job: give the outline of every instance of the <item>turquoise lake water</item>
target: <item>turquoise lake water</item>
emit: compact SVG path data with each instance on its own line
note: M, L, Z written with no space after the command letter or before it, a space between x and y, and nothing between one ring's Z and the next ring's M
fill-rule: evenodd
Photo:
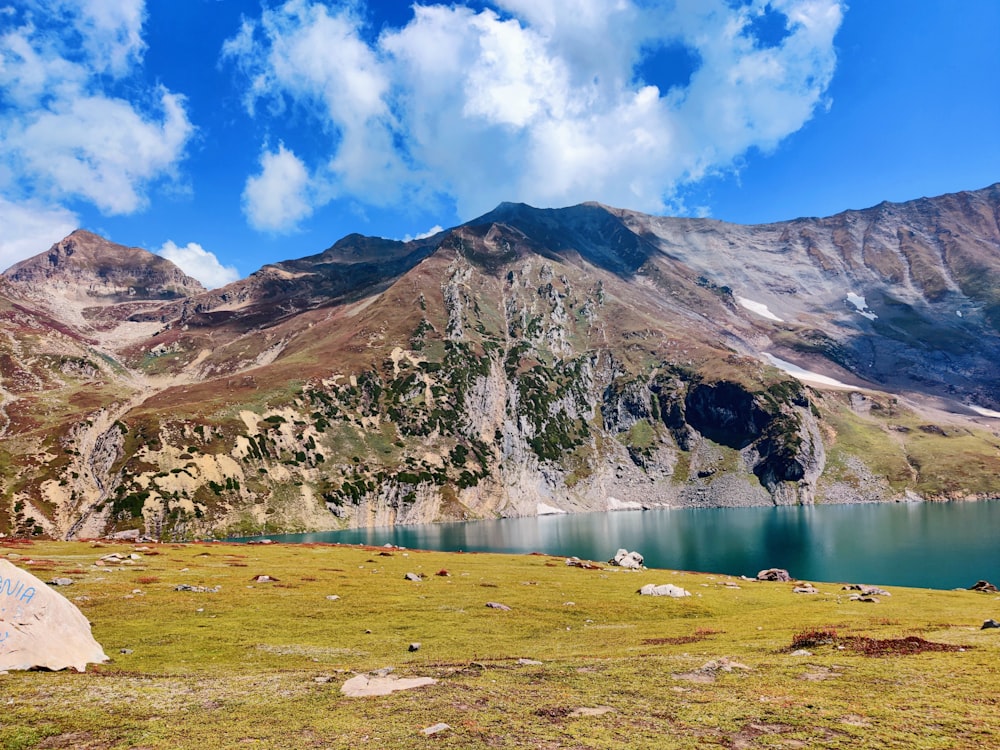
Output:
M273 541L383 545L387 543L413 549L518 553L540 552L600 561L609 560L620 546L643 554L648 567L755 576L762 568L779 567L804 580L910 586L944 589L966 588L983 578L1000 585L1000 500L978 502L652 510L562 515L456 523L360 529L296 535L267 535Z

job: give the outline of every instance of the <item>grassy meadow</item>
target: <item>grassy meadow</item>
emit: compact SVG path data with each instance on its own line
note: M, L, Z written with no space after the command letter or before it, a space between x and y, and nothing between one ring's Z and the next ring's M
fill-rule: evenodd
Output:
M893 588L876 603L853 601L840 584L814 582L819 594L793 594L793 583L759 583L719 574L568 567L562 557L447 553L344 546L193 544L136 545L50 542L16 543L4 539L0 554L45 581L66 576L75 582L58 590L83 610L111 661L85 672L14 672L0 675L0 747L155 750L253 748L1000 748L1000 630L980 630L985 618L1000 618L1000 595ZM339 689L349 677L388 667L399 677L432 676L438 683L381 697L346 697ZM636 595L644 583L674 583L693 595L678 599ZM140 556L129 565L94 565L113 551ZM421 731L442 721L451 727L430 736ZM219 591L177 591L180 583ZM251 580L262 573L278 580L266 584ZM510 611L488 608L487 602L505 603Z

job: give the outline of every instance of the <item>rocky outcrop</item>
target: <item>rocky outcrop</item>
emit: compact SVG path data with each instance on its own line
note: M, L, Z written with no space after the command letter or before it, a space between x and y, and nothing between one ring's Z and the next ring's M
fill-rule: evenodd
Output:
M83 536L127 532L179 538L603 510L985 497L994 492L1000 462L987 421L1000 405L995 364L1000 348L995 306L1000 185L981 191L759 227L649 216L593 204L552 210L507 203L473 222L412 243L350 235L319 255L273 264L230 286L206 293L162 258L79 231L0 278L0 533Z

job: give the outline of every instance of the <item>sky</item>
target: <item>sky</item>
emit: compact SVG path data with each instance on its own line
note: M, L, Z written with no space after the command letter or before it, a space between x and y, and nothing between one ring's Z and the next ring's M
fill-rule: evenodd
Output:
M211 288L221 286L272 262L317 254L350 232L407 240L473 219L506 200L553 208L590 200L649 213L763 223L985 187L1000 180L1000 3L995 0L579 0L505 0L415 4L370 0L0 0L0 269L43 251L77 227L166 256Z

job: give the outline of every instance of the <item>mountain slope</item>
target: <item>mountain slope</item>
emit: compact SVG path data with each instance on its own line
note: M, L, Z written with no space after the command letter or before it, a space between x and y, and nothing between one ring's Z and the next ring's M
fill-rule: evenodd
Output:
M162 535L319 528L666 505L731 505L985 496L996 492L1000 444L987 413L1000 407L997 267L1000 263L1000 185L977 191L753 228L706 220L653 217L590 203L558 210L505 203L482 218L420 241L405 243L351 235L320 254L267 266L249 278L209 293L181 281L141 255L138 269L119 270L107 246L100 262L69 274L40 256L8 271L0 295L9 300L1 318L0 394L10 394L19 368L38 372L38 383L23 378L17 406L4 395L3 496L9 507L0 529L80 536L136 527ZM55 352L64 350L90 363L83 376L61 374ZM47 355L27 366L25 315L32 319L32 349ZM102 302L73 308L60 316L61 296ZM792 378L790 361L813 372L804 380ZM66 242L104 242L76 232Z

